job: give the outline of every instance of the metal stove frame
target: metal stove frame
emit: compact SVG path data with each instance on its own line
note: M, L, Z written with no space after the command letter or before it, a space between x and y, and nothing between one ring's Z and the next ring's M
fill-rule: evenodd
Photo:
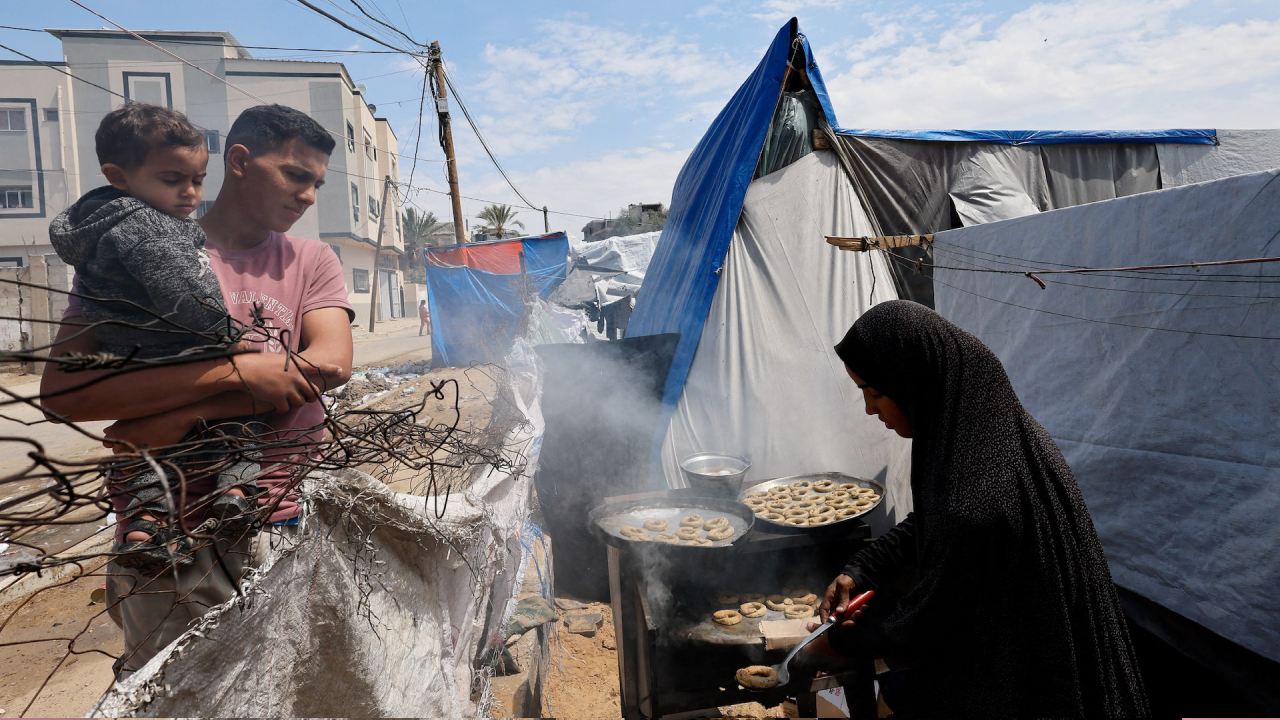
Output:
M661 647L664 631L649 604L641 578L629 552L610 546L607 551L611 603L616 633L621 715L625 720L655 720L661 716L748 702L759 702L767 706L779 704L789 697L795 697L799 717L816 717L817 692L842 686L850 689L846 694L852 718L876 718L876 707L873 688L874 668L869 661L865 667L820 677L798 690L796 686L762 692L740 689L730 676L717 687L682 687L671 679L663 680L662 664L679 658L664 658ZM813 547L816 554L836 554L848 558L870 539L870 528L864 523L852 523L848 532L816 538L801 534L775 534L756 528L739 553L747 555ZM607 502L659 497L699 496L697 492L687 488L608 498ZM786 651L771 651L769 663L781 662ZM852 699L856 697L864 699L855 706ZM716 651L708 647L708 655Z

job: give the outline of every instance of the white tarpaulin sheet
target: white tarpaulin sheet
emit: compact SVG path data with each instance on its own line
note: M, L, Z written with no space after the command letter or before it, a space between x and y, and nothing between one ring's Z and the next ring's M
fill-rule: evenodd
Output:
M859 236L873 234L835 153L816 151L786 168L751 182L697 351L662 450L663 469L669 485L684 486L677 460L696 451L715 450L740 454L753 461L747 480L833 470L888 483L889 498L899 520L910 509L909 444L866 415L861 393L849 378L832 348L871 303L896 298L890 270L879 255L841 251L825 242L824 235ZM877 518L878 531L888 523Z
M1106 550L1116 582L1271 660L1280 660L1280 388L1280 271L1274 263L1157 273L1113 273L1102 275L1045 275L1047 291L1025 277L936 269L937 308L944 316L980 337L1000 358L1026 407L1057 441L1074 470ZM1111 267L1280 256L1280 170L1138 195L938 234L934 250L937 265L1000 268Z
M485 713L490 698L484 662L500 649L527 558L520 541L528 515L531 482L541 445L540 380L531 354L520 340L508 360L517 408L528 420L510 432L504 450L517 469L510 473L491 470L464 492L448 496L444 517L436 518L434 500L390 492L383 483L354 470L308 476L303 485L304 512L298 543L244 580L245 595L216 607L133 676L113 686L90 713L99 717L159 716L242 717L464 717Z
M1280 168L1280 130L1218 130L1218 145L1157 144L1162 185L1167 188Z

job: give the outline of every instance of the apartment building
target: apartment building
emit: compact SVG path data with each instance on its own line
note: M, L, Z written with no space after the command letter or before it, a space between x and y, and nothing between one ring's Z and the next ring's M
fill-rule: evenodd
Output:
M205 132L211 158L201 215L215 200L223 178L222 159L225 135L240 112L260 102L247 94L303 110L336 136L337 143L329 163L326 184L318 191L316 204L290 233L327 242L342 261L349 299L360 322L368 322L373 282L379 283L379 318L402 317L400 258L404 253L399 200L393 190L383 202L384 181L399 179L396 135L342 63L256 59L228 32L140 31L144 38L243 90L238 90L180 62L122 32L103 30L48 30L62 42L63 59L46 63L74 76L31 61L0 61L0 266L23 267L32 255L53 254L46 229L54 216L89 189L105 184L94 151L94 134L102 115L129 100L165 105L182 111ZM386 213L381 256L375 258L379 223Z

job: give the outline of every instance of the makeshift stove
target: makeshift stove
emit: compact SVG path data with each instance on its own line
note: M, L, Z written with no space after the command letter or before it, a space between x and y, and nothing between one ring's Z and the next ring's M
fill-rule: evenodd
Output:
M712 622L711 613L727 606L716 602L720 591L754 592L766 595L782 593L784 588L804 588L821 595L849 558L870 539L869 526L859 521L846 523L837 531L818 534L774 534L758 525L732 551L696 552L718 548L674 548L680 552L666 553L646 542L607 548L610 591L617 643L621 713L627 720L647 720L667 715L746 702L759 702L769 707L795 697L800 716L815 717L817 692L834 687L849 687L848 698L862 698L850 715L875 717L872 666L820 677L809 682L764 691L740 689L734 672L749 665L772 665L785 659L787 648L768 650L756 618L728 627ZM681 489L610 498L609 503L656 499L679 500L698 496L696 491ZM765 620L783 619L783 612L771 610Z

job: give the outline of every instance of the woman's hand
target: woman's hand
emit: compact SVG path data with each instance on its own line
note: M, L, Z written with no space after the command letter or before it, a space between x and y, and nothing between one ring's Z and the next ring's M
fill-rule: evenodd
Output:
M827 589L822 602L818 608L820 620L825 623L833 613L838 617L842 617L851 599L855 597L856 586L852 578L847 575L840 574ZM865 604L855 610L850 617L844 617L839 621L840 627L851 628L865 609ZM810 623L810 630L816 629L818 623Z

